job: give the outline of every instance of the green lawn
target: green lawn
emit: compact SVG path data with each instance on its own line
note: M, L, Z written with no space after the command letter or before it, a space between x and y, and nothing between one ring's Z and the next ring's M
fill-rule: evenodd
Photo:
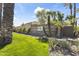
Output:
M22 34L13 33L13 39L12 43L8 45L1 49L0 50L0 56L47 56L48 54L48 43L39 42L37 39L37 38L30 36Z

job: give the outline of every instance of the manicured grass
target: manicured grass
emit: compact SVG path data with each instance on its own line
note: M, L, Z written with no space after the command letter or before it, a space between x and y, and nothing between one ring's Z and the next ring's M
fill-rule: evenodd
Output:
M12 43L8 45L1 49L0 50L0 56L47 56L48 54L48 43L44 43L39 41L38 39L37 41L37 38L30 36L22 34L14 33L13 34L13 39Z

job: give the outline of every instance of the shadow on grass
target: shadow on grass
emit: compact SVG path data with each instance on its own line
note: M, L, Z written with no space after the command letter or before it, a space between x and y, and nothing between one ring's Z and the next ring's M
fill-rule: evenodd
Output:
M2 44L4 45L0 45L0 50L6 46L8 44Z
M0 40L0 50L6 46L7 45L11 43L12 42L5 42L5 38L4 40Z

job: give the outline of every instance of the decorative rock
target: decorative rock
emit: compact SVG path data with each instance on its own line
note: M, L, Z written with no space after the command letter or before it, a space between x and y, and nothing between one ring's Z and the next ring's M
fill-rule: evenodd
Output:
M73 44L70 48L72 52L77 52L77 49L78 47L74 45Z

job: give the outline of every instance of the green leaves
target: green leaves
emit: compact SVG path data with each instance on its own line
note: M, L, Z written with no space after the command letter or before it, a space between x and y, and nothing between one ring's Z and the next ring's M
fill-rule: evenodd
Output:
M64 15L62 12L61 14L58 10L57 15L58 15L58 19L59 21L63 21Z

